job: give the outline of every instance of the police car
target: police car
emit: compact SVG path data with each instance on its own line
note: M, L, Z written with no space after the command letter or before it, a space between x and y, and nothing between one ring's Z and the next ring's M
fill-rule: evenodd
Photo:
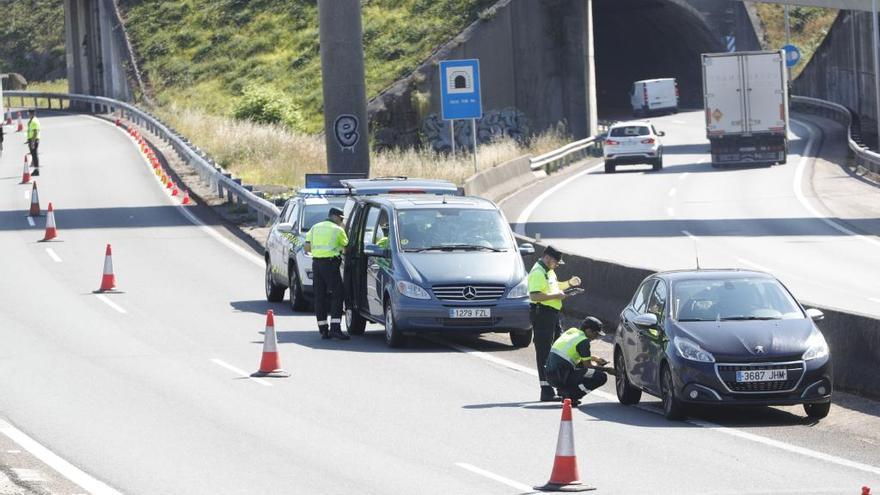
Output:
M266 268L265 273L265 287L267 300L271 302L282 302L286 290L290 290L289 302L291 307L295 312L309 310L314 294L313 284L312 257L304 252L305 237L310 228L317 223L326 219L330 208L335 207L342 209L351 190L340 183L341 180L363 178L364 174L306 174L305 188L299 190L297 195L288 200L271 228L267 241L265 255Z

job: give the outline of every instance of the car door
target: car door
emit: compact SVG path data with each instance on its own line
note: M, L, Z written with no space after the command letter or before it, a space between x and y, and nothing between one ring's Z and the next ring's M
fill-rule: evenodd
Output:
M632 383L637 386L641 386L642 380L644 356L640 356L640 328L636 326L633 320L637 316L646 312L647 305L657 280L652 278L643 282L634 295L632 303L624 311L621 323L622 332L619 342L626 363L629 376Z
M651 391L659 392L659 369L665 353L667 341L664 326L669 291L666 282L659 278L654 288L646 309L647 313L654 314L657 318L658 323L656 327L646 328L639 328L639 354L643 356L644 363L641 375L643 386Z
M275 222L273 224L268 235L266 245L266 252L269 258L269 264L273 277L277 283L278 281L279 253L280 237L281 233L279 232L278 227L280 224L284 223L284 219L291 209L291 201L288 201L283 208Z
M300 243L300 236L299 231L301 208L301 201L296 201L288 213L284 223L291 226L290 232L282 234L283 240L280 244L279 255L279 259L283 265L283 274L286 276L289 272L290 267L289 264L291 259L295 257L297 247Z
M384 261L381 257L363 255L363 248L368 245L375 245L377 238L377 231L379 227L379 217L382 212L381 208L375 205L371 205L366 213L365 222L362 235L362 239L358 246L362 253L364 276L364 287L367 306L366 309L373 318L381 318L383 315L381 286L380 283L381 262Z

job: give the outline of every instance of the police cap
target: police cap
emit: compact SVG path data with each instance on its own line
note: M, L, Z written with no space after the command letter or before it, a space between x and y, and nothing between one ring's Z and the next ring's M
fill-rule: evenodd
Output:
M328 212L328 216L337 216L340 218L344 218L344 214L343 210L340 209L335 207L331 207Z
M580 326L581 330L589 330L597 333L601 336L605 336L605 332L603 330L603 323L598 318L591 316L587 316L582 322Z

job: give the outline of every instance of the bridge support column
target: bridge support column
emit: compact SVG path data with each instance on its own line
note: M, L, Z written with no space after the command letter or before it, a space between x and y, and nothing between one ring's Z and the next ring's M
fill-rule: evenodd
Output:
M64 0L65 16L68 84L70 93L104 96L129 102L132 96L126 75L123 34L116 18L114 0Z

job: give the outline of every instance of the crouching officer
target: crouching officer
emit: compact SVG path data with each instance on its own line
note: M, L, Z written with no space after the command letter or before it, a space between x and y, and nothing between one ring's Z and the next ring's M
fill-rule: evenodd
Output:
M567 281L559 282L554 271L556 267L563 264L562 253L551 246L546 246L542 256L531 269L528 278L528 288L530 295L530 318L533 328L537 368L541 389L540 400L544 402L560 400L546 379L544 372L545 363L552 344L561 333L560 316L562 302L567 296L563 291L570 286L579 286L581 281L579 277L573 277Z
M556 388L562 397L571 399L572 405L577 406L583 396L606 383L607 377L605 372L592 368L584 368L581 364L595 364L601 366L607 365L607 361L601 358L592 356L590 342L604 335L602 322L596 318L591 316L584 319L579 328L571 328L565 332L554 342L547 360L545 373L550 383Z
M340 328L344 301L343 286L340 268L342 252L349 242L346 232L342 227L344 212L337 208L330 208L327 220L318 223L311 228L307 234L304 250L312 256L313 262L315 301L315 312L320 334L325 340L333 337L343 340L349 340L349 335ZM328 326L328 311L330 318Z

